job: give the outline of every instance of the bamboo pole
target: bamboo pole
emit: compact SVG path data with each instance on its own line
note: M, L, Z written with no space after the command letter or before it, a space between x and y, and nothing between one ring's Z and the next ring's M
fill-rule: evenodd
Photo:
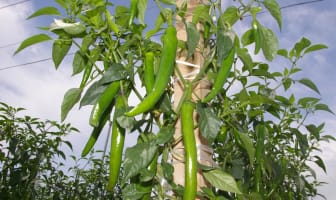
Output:
M194 66L199 66L201 67L204 62L204 58L202 52L207 51L204 49L202 35L203 35L202 26L199 24L196 25L201 34L201 38L199 42L198 46L194 54L190 59L186 60L187 55L187 51L178 51L177 58L177 66L183 77L189 74L196 74L200 69ZM181 139L181 124L179 119L175 127L175 136L176 141L180 141L173 148L174 153L173 155L174 177L175 184L184 185L184 175L185 171L184 158L184 149L183 142L179 139ZM207 148L208 145L205 139L201 136L198 128L194 129L197 148L198 160L199 163L210 166L213 164L212 155L211 149ZM196 100L196 96L197 97L203 98L209 91L210 87L210 83L206 80L202 80L194 87L193 96L193 100ZM179 103L183 93L183 84L179 80L177 75L174 84L174 108L176 109ZM191 22L193 10L201 3L205 3L207 1L193 0L187 0L187 4L186 22ZM176 22L177 36L179 40L186 41L187 37L185 25L181 18L177 17ZM207 187L207 184L200 171L198 171L197 178L197 190L200 191L202 187ZM177 5L179 8L184 0L177 0ZM197 115L198 114L194 113L194 120L196 126L197 124ZM187 66L191 64L193 66Z

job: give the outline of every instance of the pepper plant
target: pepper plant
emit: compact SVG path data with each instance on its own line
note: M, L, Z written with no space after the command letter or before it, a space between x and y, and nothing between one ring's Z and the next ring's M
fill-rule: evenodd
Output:
M327 47L321 44L312 44L307 38L303 38L288 50L279 48L278 39L274 31L262 24L257 16L266 9L281 29L282 25L281 9L276 0L265 0L235 1L233 6L221 5L221 1L210 1L206 3L199 3L193 11L191 23L184 20L187 34L187 41L177 41L174 24L176 17L185 19L189 1L183 1L179 8L173 0L155 0L155 9L160 10L151 29L146 15L148 0L131 0L128 7L104 0L55 0L59 6L43 8L32 14L29 18L52 14L57 18L46 30L52 32L55 38L43 33L31 37L22 42L16 53L39 42L52 41L52 59L57 69L71 49L75 50L73 58L73 75L82 76L81 82L77 88L71 88L65 93L61 109L61 120L65 119L69 111L78 103L79 107L92 106L92 112L88 118L92 129L92 133L81 155L86 156L94 145L102 129L108 122L112 122L112 136L110 152L110 177L106 184L108 190L112 190L120 177L123 199L179 199L183 196L189 199L197 198L212 199L305 199L318 195L317 186L323 184L318 181L309 161L326 171L322 158L316 155L320 141L335 140L332 136L322 134L324 124L309 124L305 119L317 111L333 112L316 97L298 97L290 90L298 84L319 93L317 86L309 78L297 79L294 76L302 70L297 64L305 55ZM170 161L171 150L175 143L174 128L180 115L182 119L182 139L185 145L186 181L184 186L178 185L172 180L173 167ZM204 43L204 49L201 53L204 60L200 71L193 80L185 79L175 64L176 55L185 50L188 58L193 57L200 41ZM217 164L213 166L197 165L196 158L195 141L190 139L191 129L199 128L202 136L214 150L213 158ZM208 95L204 98L191 99L193 87L204 78L214 84ZM179 79L185 91L177 107L172 109L173 78ZM194 179L197 169L202 171L209 185L196 192ZM272 69L272 62L277 55L288 61L288 66L280 70ZM238 23L249 23L250 27L241 35L235 30ZM138 141L133 147L123 148L124 138ZM195 107L199 121L193 122L192 113ZM265 58L257 62L254 55L261 55ZM123 175L119 176L120 167L123 167ZM134 97L138 98L139 105L133 101ZM200 35L198 26L204 27Z

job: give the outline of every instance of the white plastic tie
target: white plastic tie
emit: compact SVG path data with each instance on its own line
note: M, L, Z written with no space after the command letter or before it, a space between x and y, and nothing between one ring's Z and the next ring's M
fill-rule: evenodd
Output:
M176 63L185 65L190 67L194 67L195 68L200 69L200 65L198 65L184 61L180 60L176 60Z

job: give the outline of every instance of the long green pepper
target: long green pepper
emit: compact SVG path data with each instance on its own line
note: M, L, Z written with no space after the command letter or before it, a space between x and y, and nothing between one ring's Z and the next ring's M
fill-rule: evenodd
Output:
M162 55L160 61L158 70L153 88L149 94L134 108L130 111L125 113L126 116L135 116L142 113L147 111L154 107L155 104L157 103L164 92L170 80L170 77L174 70L176 56L177 44L176 29L172 26L168 26L163 37L163 42Z
M222 64L218 72L218 74L215 80L212 88L208 95L203 99L203 102L206 103L212 100L219 92L223 87L227 78L232 67L234 62L235 50L235 46L233 46L229 53L222 63Z
M90 125L94 126L92 127L96 127L99 125L99 121L101 120L102 115L104 112L110 105L113 101L116 95L119 90L120 86L120 82L118 81L113 81L115 82L111 82L110 84L104 91L99 98L97 102L94 106L91 112L90 119Z
M194 133L194 124L193 119L194 107L194 103L190 102L191 101L183 102L181 109L181 119L182 133L185 152L185 181L183 199L187 200L191 200L195 199L197 192L197 156L196 143Z
M146 90L147 93L150 93L154 85L155 80L154 71L154 53L152 52L147 52L145 53L144 66L144 83Z
M117 118L116 111L120 109L125 109L126 105L122 95L118 95L116 98L115 107L115 112L112 127L112 133L110 151L110 165L109 171L110 171L107 189L108 190L112 191L118 181L118 179L120 171L123 150L125 137L125 129L119 126L117 122Z

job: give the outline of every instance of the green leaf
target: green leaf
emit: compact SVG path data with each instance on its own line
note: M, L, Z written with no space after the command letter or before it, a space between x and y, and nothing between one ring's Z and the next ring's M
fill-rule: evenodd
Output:
M137 5L138 9L137 7L138 11L137 14L137 19L138 19L140 23L144 25L145 23L145 14L147 6L148 0L138 0Z
M161 28L165 21L165 19L163 15L161 14L159 14L155 22L154 28L150 30L146 33L146 37L144 38L149 38L158 32ZM166 9L167 11L167 12L171 10Z
M246 46L253 43L254 41L255 43L254 33L252 29L247 30L245 33L244 33L242 37L241 42L243 46Z
M191 57L189 56L192 56L199 42L200 37L200 33L197 29L195 24L187 22L186 24L187 40L187 46L188 52L187 59Z
M264 0L263 3L264 5L268 10L273 17L274 17L278 24L281 31L282 25L282 20L281 9L279 5L276 0Z
M117 63L113 63L105 72L103 75L102 79L100 80L102 84L104 84L119 80L125 79L128 75L128 73L122 64Z
M52 49L52 58L56 69L58 68L64 58L67 54L70 49L71 45L72 45L72 41L69 39L58 39L54 41Z
M158 0L161 2L168 5L176 5L176 1L174 0Z
M83 56L80 50L78 50L75 54L72 65L73 67L73 74L71 75L75 75L81 72L85 69L87 62L87 60L84 55Z
M200 21L209 23L210 24L214 23L213 22L211 16L210 17L209 12L210 6L202 4L198 4L196 8L193 10L193 14L192 23L196 24L200 22Z
M265 27L258 23L258 33L260 37L261 41L261 47L264 55L267 60L272 61L277 54L278 48L278 40L276 36L272 30Z
M325 45L321 44L315 44L317 45L313 45L307 48L304 52L304 54L306 54L314 51L318 51L319 50L329 48Z
M68 113L79 100L81 95L82 90L79 88L73 88L71 89L70 89L65 93L61 107L61 121L64 121Z
M236 36L234 32L232 30L228 30L225 24L224 19L220 18L218 22L217 39L216 43L217 47L217 66L221 66L223 61L229 54L234 46L235 36Z
M241 140L243 147L247 151L249 158L251 167L252 166L253 166L255 154L255 149L253 145L253 140L246 134L239 132L238 132L240 140Z
M237 55L244 65L245 66L250 70L252 70L253 66L254 66L253 63L252 58L247 49L245 48L237 48L238 49L236 51Z
M138 174L142 168L147 167L148 165L154 157L158 147L154 142L147 142L145 143L139 143L132 147L126 149L124 163L124 181L125 181L134 176Z
M302 106L304 108L308 108L312 106L313 105L317 104L320 100L320 99L312 97L306 97L299 99L298 104Z
M277 54L282 56L286 58L288 58L288 51L285 49L279 49L277 53Z
M80 102L80 107L87 105L94 105L97 101L100 96L107 87L108 85L104 84L106 85L101 84L101 82L99 81L97 81L93 83L86 91Z
M27 20L32 18L44 15L52 15L61 16L61 14L58 10L57 8L53 7L45 7L43 8L42 8L38 10L28 17Z
M170 141L173 137L175 129L173 126L165 126L167 127L162 127L159 132L158 131L156 143L159 144L164 144Z
M306 48L310 46L311 44L310 40L304 37L300 40L300 41L296 43L290 53L290 57L294 56L295 55L296 57L300 57L301 56L301 52Z
M38 34L33 36L32 36L28 38L23 41L15 52L14 54L16 54L23 50L24 49L32 45L43 42L53 39L51 37L45 34Z
M319 94L320 94L320 93L317 87L310 79L306 78L301 78L303 79L299 80L300 83L304 85L313 90Z
M201 103L197 103L196 108L198 115L199 113L199 118L198 123L199 121L199 126L201 133L202 136L207 139L210 144L213 143L213 142L217 136L221 128L221 122L219 118L213 113L209 107L204 107Z
M234 6L232 6L228 7L224 12L223 15L222 15L225 22L226 23L230 24L230 26L232 26L237 22L240 17L239 14L239 10L238 8Z
M325 164L324 163L322 159L318 156L315 156L313 157L317 159L314 161L321 169L323 169L324 172L327 173L326 170Z
M214 170L203 172L203 175L208 182L213 186L219 189L224 191L231 192L239 194L243 194L242 193L238 187L238 186L234 178L229 174L219 169L216 169Z
M123 199L128 200L134 200L141 199L144 195L148 193L148 189L140 184L138 184L133 183L125 186L122 191L122 195Z
M332 114L336 114L327 106L329 105L323 104L316 104L315 107L316 110L319 110L326 111Z

